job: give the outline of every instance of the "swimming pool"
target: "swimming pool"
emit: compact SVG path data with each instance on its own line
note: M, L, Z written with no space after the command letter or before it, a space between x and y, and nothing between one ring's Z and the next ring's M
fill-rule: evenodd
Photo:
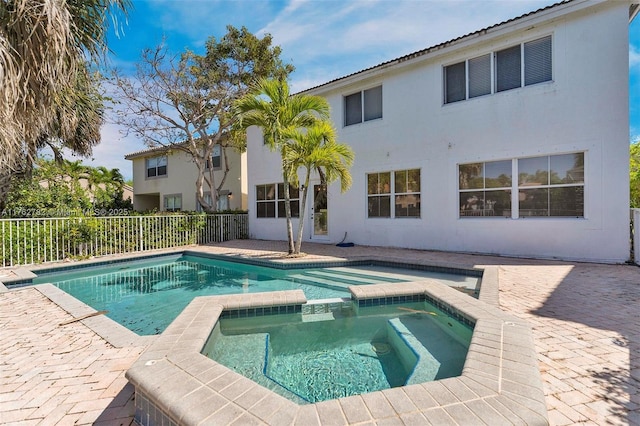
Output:
M437 280L470 293L478 292L480 277L412 269L394 268L382 265L369 265L349 264L345 266L280 269L186 254L169 256L153 257L142 260L56 272L40 273L32 284L51 283L98 311L108 311L107 316L140 335L160 334L194 298L199 296L262 292L301 289L308 300L349 297L348 287L354 285L407 282L428 278Z
M310 314L275 315L270 317L220 319L203 350L203 354L261 385L299 404L312 403L461 375L473 330L427 302L409 304L380 306L338 311L338 315Z

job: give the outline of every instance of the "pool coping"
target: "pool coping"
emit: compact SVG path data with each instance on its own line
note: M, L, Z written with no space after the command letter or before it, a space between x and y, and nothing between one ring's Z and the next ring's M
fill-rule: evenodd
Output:
M353 287L359 289L370 288L370 297L392 296L405 292L418 291L473 320L475 328L463 374L459 377L418 385L413 385L309 405L298 405L268 390L203 356L200 352L223 309L237 309L250 303L261 306L282 304L288 297L298 302L303 294L289 295L298 291L264 293L230 296L211 296L196 298L161 336L140 336L102 315L83 319L83 323L117 348L133 344L149 346L126 376L137 389L136 408L160 413L169 424L204 424L214 422L293 424L355 423L397 418L409 423L464 423L484 421L492 424L503 418L507 423L548 424L546 408L531 329L526 322L499 310L498 279L499 266L470 267L447 263L411 262L416 265L435 266L466 271L482 271L482 284L478 300L437 282L424 281L392 284L393 288L385 288L385 284ZM86 261L18 268L14 276L4 282L10 284L30 281L35 275L32 271L51 270L66 270L162 256L185 254L287 269L309 265L326 266L337 262L332 261L297 259L257 259L241 255L218 255L187 248L108 259L100 258ZM96 311L49 283L33 286L76 318ZM378 262L391 266L403 266L404 261L370 255L339 262L340 266L357 262ZM21 287L8 289L0 282L0 291L19 291ZM368 291L361 294L356 290L356 297L368 297Z
M547 412L531 328L526 322L501 311L494 306L468 296L433 280L428 279L409 283L383 284L351 287L352 297L357 300L415 294L422 294L439 303L441 308L456 312L476 323L462 376L305 405L299 405L263 387L201 354L212 331L223 311L260 307L294 305L306 302L303 291L297 290L237 295L197 297L147 349L125 374L136 390L136 421L142 424L174 424L187 425L210 424L313 424L374 422L398 418L407 423L423 424L428 422L462 424L481 423L494 424L498 422L548 425Z

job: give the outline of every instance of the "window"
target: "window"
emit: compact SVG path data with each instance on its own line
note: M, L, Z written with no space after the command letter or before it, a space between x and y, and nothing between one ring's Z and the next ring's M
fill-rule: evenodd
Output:
M584 153L564 154L479 163L464 164L458 165L460 217L584 217ZM511 207L516 202L515 208Z
M371 218L381 217L388 218L392 217L391 200L394 199L394 204L393 217L397 218L404 217L420 217L420 169L413 169L411 170L405 170L367 174L367 189L368 217Z
M584 154L580 153L518 159L518 185L519 217L531 216L542 217L584 217Z
M208 192L203 192L203 197L206 204L211 205L212 201L211 192L206 191ZM198 200L196 194L196 210L197 212L201 212L203 211L203 207Z
M146 170L147 170L146 174L147 178L151 177L166 176L167 174L167 156L160 156L146 159Z
M447 104L477 97L552 80L552 40L550 35L542 38L500 50L492 54L487 54L444 67L444 103ZM492 88L492 72L496 87ZM494 60L492 65L492 56Z
M496 91L498 92L521 87L521 47L519 45L496 52L495 56L496 74Z
M289 185L289 192L291 207L291 217L299 217L299 212L300 208L299 203L299 189ZM282 218L286 218L285 208L284 183L279 183L277 187L277 193L278 197L277 206L277 213L278 217Z
M459 195L460 217L475 216L511 216L512 160L460 165L458 170L459 178Z
M382 118L382 86L379 86L352 94L344 97L345 126L347 126L381 118Z
M468 60L469 86L469 98L481 96L491 93L491 57L489 53L485 55Z
M182 207L182 198L181 194L174 194L170 195L164 195L164 210L173 212L180 211Z
M445 103L450 103L460 101L466 99L466 66L464 61L459 63L445 67Z
M375 173L367 175L368 193L368 217L391 217L390 201L391 199L391 174L387 172L385 173Z
M283 182L278 184L265 184L256 186L256 213L258 218L285 218L284 186ZM291 208L291 213L292 217L299 217L300 202L299 197L299 189L289 185Z
M543 38L529 42L524 44L524 64L525 68L524 85L530 85L552 80L552 52L551 37L548 36Z
M220 196L217 197L216 202L216 211L222 211L229 210L229 199L231 195L228 190L221 190ZM203 197L205 202L210 206L212 202L211 192L203 192ZM198 201L196 195L196 212L203 212L203 207Z
M420 217L420 169L394 171L395 191L395 217Z
M208 157L206 166L205 166L207 170L211 167L211 164L213 164L213 169L215 170L219 170L222 166L222 158L220 145L217 145L213 147L213 151L211 151L211 158L209 158Z

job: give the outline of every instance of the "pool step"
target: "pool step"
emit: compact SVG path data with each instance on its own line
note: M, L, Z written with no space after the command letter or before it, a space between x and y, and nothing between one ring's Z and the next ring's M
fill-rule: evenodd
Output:
M358 271L356 272L347 268L333 268L333 269L306 271L305 275L347 283L351 285L362 285L387 282L399 282L403 280L394 277L390 274L385 274L376 272L370 273L362 272Z
M402 280L363 274L345 274L328 271L322 271L314 270L312 271L306 271L298 274L290 275L290 277L301 283L320 286L342 290L346 290L349 286L356 285L364 285L389 282L401 282Z
M348 287L355 284L342 283L328 279L324 279L317 277L313 277L302 274L297 274L295 275L290 275L289 278L295 279L295 282L302 284L311 285L328 288L340 291L347 291Z

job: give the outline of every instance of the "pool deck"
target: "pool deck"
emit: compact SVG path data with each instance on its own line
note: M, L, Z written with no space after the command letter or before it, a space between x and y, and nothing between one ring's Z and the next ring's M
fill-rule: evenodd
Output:
M528 322L532 328L550 424L640 424L640 321L640 268L636 266L562 262L372 247L341 247L306 243L302 247L308 255L304 260L383 258L400 262L442 263L468 267L499 266L499 307L507 313ZM25 288L3 293L0 285L0 424L100 424L127 425L133 422L133 388L123 376L153 339L145 338L136 339L124 334L103 338L93 331L106 321L100 317L59 325L80 315L81 307L65 306L65 310L47 298L47 291ZM285 242L242 240L215 245L188 248L210 253L264 259L282 259ZM403 424L400 415L379 423ZM0 270L0 282L8 278L15 271Z

